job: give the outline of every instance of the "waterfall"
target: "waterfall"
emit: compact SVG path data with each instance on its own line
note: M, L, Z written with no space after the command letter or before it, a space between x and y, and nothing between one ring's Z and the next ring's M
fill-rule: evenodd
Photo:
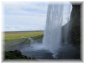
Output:
M71 4L61 3L53 3L48 5L47 17L45 30L43 40L43 44L44 48L48 50L53 53L55 53L58 49L62 47L61 44L62 46L62 40L61 42L62 38L62 34L63 30L62 32L62 26L66 24L69 20L70 18L71 8L72 8ZM67 34L65 37L66 40L67 36ZM70 7L65 7L68 6Z

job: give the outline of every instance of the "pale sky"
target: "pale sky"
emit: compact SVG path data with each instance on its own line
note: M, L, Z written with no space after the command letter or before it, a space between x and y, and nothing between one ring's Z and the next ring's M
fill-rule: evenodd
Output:
M44 30L46 21L47 9L47 5L49 4L42 2L7 2L9 3L4 3L4 7L5 19L5 24L4 28L6 28L3 30L8 31L18 31L29 30L27 31L32 30Z
M44 30L45 29L45 25L46 21L47 11L48 3L46 2L7 2L5 3L4 4L4 17L5 15L4 19L5 18L4 22L5 20L4 25L4 31L25 31L28 30L26 31L37 30ZM65 16L64 14L64 20L63 24L65 24L68 19L67 18L68 14L69 16L68 12L69 13L67 10L68 8L68 11L70 7L66 4L65 6L67 7L64 12Z

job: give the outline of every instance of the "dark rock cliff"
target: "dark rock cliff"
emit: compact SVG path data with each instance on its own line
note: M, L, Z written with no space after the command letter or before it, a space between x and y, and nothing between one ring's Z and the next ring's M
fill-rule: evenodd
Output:
M65 42L65 40L68 40L69 43L75 46L80 47L80 43L81 45L80 40L80 34L81 26L80 28L81 22L81 14L80 16L81 12L81 4L72 4L73 9L72 7L72 9L70 22L69 22L65 25L62 27L62 34L63 36L62 41ZM66 38L65 35L66 35L65 32L68 31L67 35L68 33L68 36Z
M70 21L65 25L62 27L62 40L63 44L66 44L62 46L64 47L60 50L58 57L58 59L81 59L81 51L80 53L81 49L80 51L81 47L81 43L82 45L81 38L81 25L80 27L81 23L81 5L79 4L72 4L73 9L72 7L71 17ZM68 42L67 43L67 44L64 43Z
M71 16L71 23L70 36L71 37L70 40L71 41L73 45L81 47L80 46L80 26L81 24L80 17L81 19L80 14L80 5L76 4L75 6L73 3L73 8Z

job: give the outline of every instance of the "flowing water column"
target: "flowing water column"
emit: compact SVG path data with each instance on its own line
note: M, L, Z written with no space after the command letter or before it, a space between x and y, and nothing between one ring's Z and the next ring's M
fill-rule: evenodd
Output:
M71 23L70 25L70 20L71 16L70 18L72 9L72 4L69 2L66 3L64 3L64 7L63 10L64 8L63 15L63 22L62 23L63 29L62 33L63 31L63 36L64 44L68 44L69 40L69 31Z
M63 17L63 4L62 3L58 3L56 4L52 4L48 5L48 10L47 17L46 26L44 34L43 41L44 48L50 51L51 52L55 53L55 51L57 51L61 46L61 32Z

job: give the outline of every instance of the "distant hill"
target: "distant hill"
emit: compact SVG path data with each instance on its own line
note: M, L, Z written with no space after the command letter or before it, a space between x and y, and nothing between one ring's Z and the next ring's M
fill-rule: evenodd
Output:
M4 31L5 33L16 32L43 32L45 30L34 30L30 31Z

